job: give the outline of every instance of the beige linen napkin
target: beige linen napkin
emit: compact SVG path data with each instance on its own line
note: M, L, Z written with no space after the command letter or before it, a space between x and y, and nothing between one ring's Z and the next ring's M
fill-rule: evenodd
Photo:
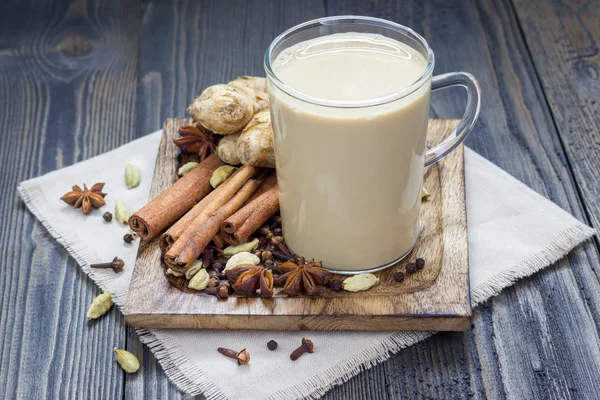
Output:
M335 385L384 360L398 350L430 336L434 332L285 332L139 329L140 340L150 346L171 381L182 390L191 394L203 393L210 399L250 399L317 397ZM124 246L122 236L128 229L115 222L107 225L101 217L104 210L113 210L115 199L122 199L134 210L143 205L147 200L161 133L156 132L103 155L22 183L17 190L31 211L60 243L64 245L85 271L101 288L112 293L115 303L123 310L138 246ZM581 223L547 199L537 194L471 150L465 149L467 204L472 302L476 306L519 279L532 274L558 260L574 247L594 234L594 230ZM58 199L75 183L92 183L90 177L99 182L106 182L107 206L87 217ZM242 368L216 352L217 347L246 348L251 352L252 362ZM114 258L115 248L126 263L125 271L118 276L107 270L91 270L88 265ZM137 189L126 189L123 176L125 165L131 161L142 170L142 183ZM287 356L299 343L303 336L311 337L317 350L293 363ZM271 339L278 340L279 348L272 353L265 344Z

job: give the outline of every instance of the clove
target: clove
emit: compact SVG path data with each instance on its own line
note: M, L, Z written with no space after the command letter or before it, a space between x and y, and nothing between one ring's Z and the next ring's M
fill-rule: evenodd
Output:
M250 356L249 352L245 349L244 349L239 352L236 351L231 349L222 348L218 348L217 351L221 354L227 357L236 359L239 366L240 365L244 365L249 363L250 361Z
M277 247L280 251L289 257L292 257L293 255L290 250L286 246L282 236L273 236L270 240L273 245Z
M117 257L115 257L112 262L107 263L91 264L90 267L93 268L98 268L111 269L116 273L122 272L125 264L123 260Z
M314 346L311 340L303 338L302 341L302 345L298 348L293 351L290 355L290 359L293 361L297 360L301 356L306 353L313 353L314 347Z

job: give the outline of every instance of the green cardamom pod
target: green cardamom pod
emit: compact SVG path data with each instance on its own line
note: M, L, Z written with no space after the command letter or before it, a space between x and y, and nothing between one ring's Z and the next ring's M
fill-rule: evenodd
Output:
M421 196L422 200L426 200L430 197L430 193L428 191L425 187L422 187L421 194Z
M183 273L172 270L174 269L168 268L166 272L167 275L172 275L176 277L180 277L184 275Z
M112 298L109 292L104 292L95 298L89 308L87 312L87 316L88 320L96 319L105 314L111 307L113 303Z
M203 290L207 287L209 280L209 275L206 269L201 269L195 274L189 282L188 284L188 288L196 290Z
M124 224L128 224L128 221L131 215L131 213L127 204L120 200L116 200L115 205L115 216L118 221Z
M201 270L203 265L202 260L197 260L197 261L193 263L190 267L185 273L185 277L189 280L190 280Z
M184 175L199 165L197 162L188 162L181 167L179 168L178 173L179 176L183 176Z
M230 165L223 165L215 170L212 175L209 182L212 187L216 188L222 183L229 178L237 168Z
M347 278L342 282L342 286L344 290L354 292L363 291L369 289L379 282L379 278L372 274L368 273L363 273Z
M239 252L231 257L227 262L224 271L226 271L239 265L248 264L259 265L261 261L259 257L252 253L248 252Z
M229 257L242 252L251 252L257 249L259 244L258 238L256 238L250 242L244 243L234 246L229 246L223 250L223 255Z
M114 350L116 353L116 357L117 361L120 365L123 370L128 373L134 373L140 368L140 364L138 358L132 353L125 350L119 349L115 346Z
M138 186L141 178L139 169L134 165L130 163L126 165L125 170L125 180L126 184L129 189L134 188Z

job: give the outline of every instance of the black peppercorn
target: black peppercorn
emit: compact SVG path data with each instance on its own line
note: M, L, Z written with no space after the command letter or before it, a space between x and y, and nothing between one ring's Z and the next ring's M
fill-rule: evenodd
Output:
M342 281L340 280L331 280L329 284L330 289L336 291L340 291L342 288Z
M111 222L113 217L112 213L111 213L107 211L103 215L103 219L107 222Z
M208 275L209 275L209 278L217 278L219 273L220 272L218 272L214 270L210 271Z
M394 280L397 282L403 282L405 277L404 273L400 271L401 272L397 272L394 276Z
M124 242L128 244L132 243L134 239L134 236L132 234L128 233L129 234L125 234L123 237Z
M272 351L277 349L278 345L278 343L276 341L272 340L270 340L267 344L268 349Z
M425 260L422 258L417 258L415 263L418 270L423 268L425 264Z
M273 229L273 231L274 235L281 236L282 232L282 229L280 228L277 228Z
M214 270L219 272L223 270L225 266L222 261L214 261L212 265L212 266Z
M268 269L272 269L274 266L275 265L273 260L272 259L268 259L264 261L264 267Z
M407 273L411 274L416 272L417 270L417 268L416 263L412 262L407 264L406 269Z

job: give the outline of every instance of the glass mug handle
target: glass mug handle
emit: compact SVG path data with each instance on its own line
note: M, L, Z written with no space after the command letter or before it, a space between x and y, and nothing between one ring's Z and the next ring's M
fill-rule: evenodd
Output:
M480 112L481 94L480 87L478 82L473 75L465 72L453 72L432 77L431 91L456 86L461 86L465 88L467 92L467 102L465 111L457 127L446 139L436 146L425 153L425 167L437 162L448 154L461 143L464 141L473 128Z

